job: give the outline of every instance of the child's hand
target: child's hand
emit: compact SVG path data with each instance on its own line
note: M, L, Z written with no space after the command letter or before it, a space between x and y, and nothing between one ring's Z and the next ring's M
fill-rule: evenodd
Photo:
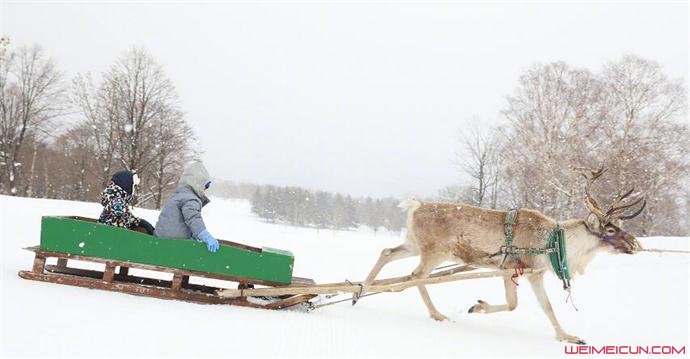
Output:
M219 243L207 230L203 230L198 236L198 239L203 242L206 243L208 251L211 252L216 252L219 248Z

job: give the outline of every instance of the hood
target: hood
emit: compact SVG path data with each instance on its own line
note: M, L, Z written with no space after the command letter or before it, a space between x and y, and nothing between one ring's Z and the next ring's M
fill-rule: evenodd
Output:
M118 197L123 199L127 202L130 202L131 197L126 191L119 186L113 181L111 180L103 191L100 196L100 201L103 206L107 205L112 201L113 197Z
M178 184L180 186L186 186L192 189L192 191L201 199L203 206L210 202L210 201L205 192L205 185L212 180L211 179L209 174L201 162L191 162L186 166Z
M131 196L133 192L134 178L134 172L127 170L123 170L117 172L112 176L111 181L125 191L127 195Z

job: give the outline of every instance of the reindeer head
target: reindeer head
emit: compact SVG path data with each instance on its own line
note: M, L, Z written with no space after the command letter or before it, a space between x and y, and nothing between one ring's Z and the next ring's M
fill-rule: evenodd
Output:
M633 199L628 199L635 189L633 188L621 195L620 191L606 212L602 210L597 202L593 197L591 193L591 184L605 172L603 167L597 171L592 171L591 174L583 173L582 175L586 178L587 182L585 189L585 204L590 213L585 220L585 224L588 230L593 234L599 237L602 245L611 249L617 253L624 253L631 254L642 248L640 244L635 237L621 228L622 221L633 218L640 214L646 206L646 201L643 196ZM625 215L625 211L638 205L641 201L642 203L638 210L631 214ZM627 204L622 203L627 199Z

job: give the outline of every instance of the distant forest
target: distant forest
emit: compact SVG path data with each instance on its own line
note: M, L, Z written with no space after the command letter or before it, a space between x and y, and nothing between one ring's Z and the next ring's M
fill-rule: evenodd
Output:
M336 194L323 191L313 191L298 187L281 187L269 185L237 184L225 181L215 181L210 194L220 197L244 199L250 200L252 212L269 222L326 229L352 229L364 224L376 231L382 228L391 231L400 231L405 225L405 215L397 206L400 200L392 198L377 199L368 197L363 197L354 198L348 195Z

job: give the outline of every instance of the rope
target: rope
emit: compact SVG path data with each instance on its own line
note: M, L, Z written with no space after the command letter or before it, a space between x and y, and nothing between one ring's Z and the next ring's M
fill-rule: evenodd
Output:
M666 253L675 253L690 254L690 251L682 250L659 249L657 249L651 248L649 249L641 249L636 251L641 252L647 252Z
M340 300L334 301L333 301L321 304L311 306L310 309L311 310L317 309L323 307L335 304L348 301L352 301L352 298L348 298ZM359 298L362 298L378 294L385 293L383 292L376 292L372 293L366 294L360 296ZM327 296L324 298L328 299L342 294L335 294L337 295Z
M568 287L567 289L568 295L566 298L566 303L567 303L569 299L572 306L576 311L580 311L579 310L575 305L573 298L572 299L571 287Z

